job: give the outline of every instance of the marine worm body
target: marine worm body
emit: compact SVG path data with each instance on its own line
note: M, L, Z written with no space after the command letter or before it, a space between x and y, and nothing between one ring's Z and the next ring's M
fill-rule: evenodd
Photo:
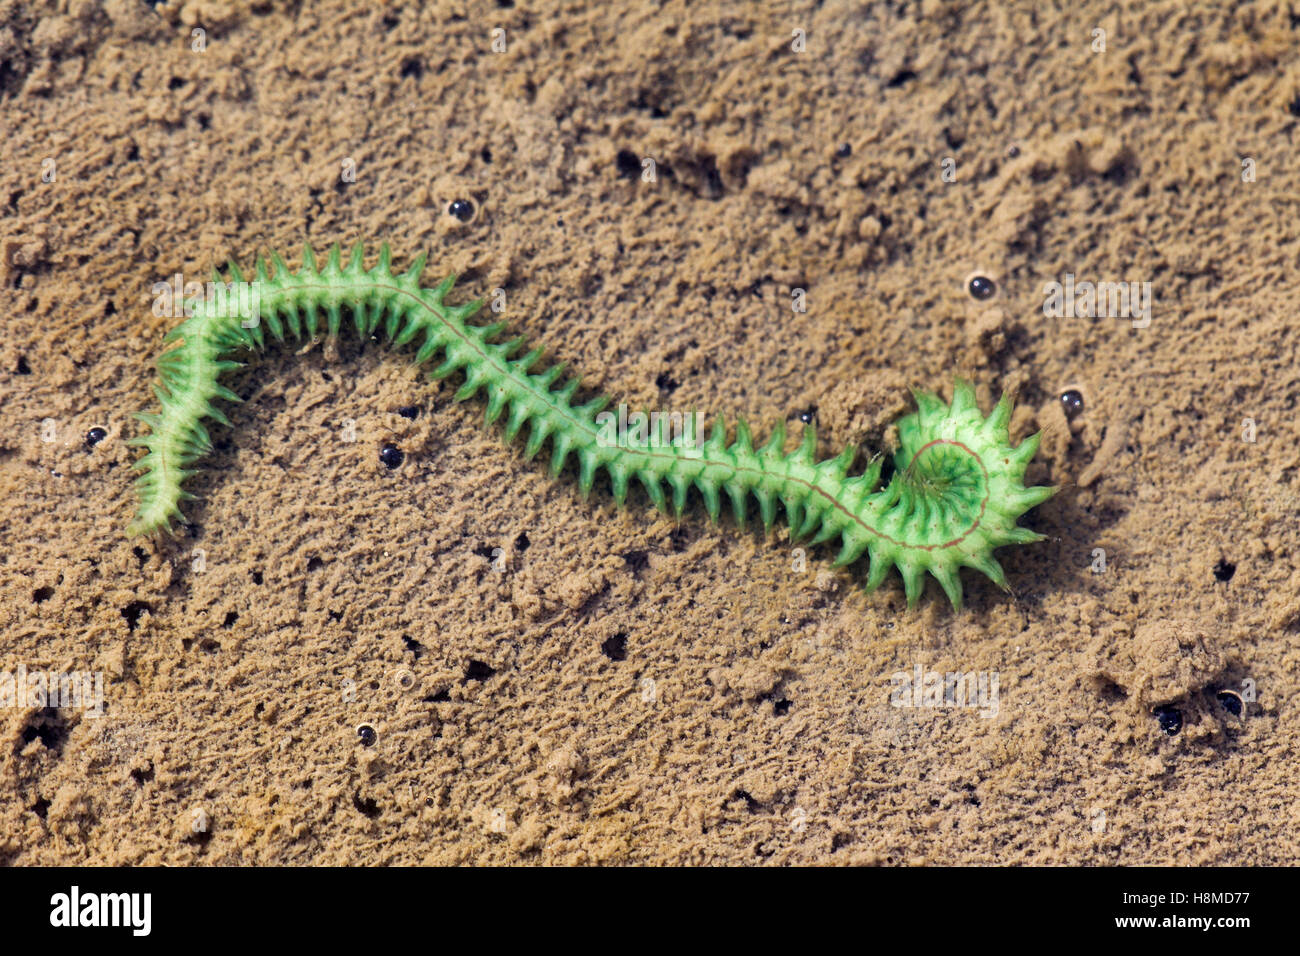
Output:
M505 438L511 442L527 424L526 457L534 457L550 439L552 476L558 476L571 454L577 461L579 486L585 498L602 468L621 507L634 477L661 510L681 514L693 486L716 523L724 490L741 527L752 495L769 530L781 504L794 538L812 537L813 544L840 538L839 566L869 556L868 590L878 587L892 566L900 570L909 607L916 606L927 572L936 578L955 607L962 605L961 566L977 569L1005 590L1005 577L991 550L1002 545L1033 543L1044 536L1017 525L1018 516L1053 495L1055 488L1023 486L1024 470L1039 445L1037 434L1013 448L1008 439L1011 402L1005 395L987 419L979 412L971 386L958 381L950 405L929 392L914 392L918 410L898 421L900 443L891 480L879 488L883 460L877 455L860 474L850 477L857 450L851 445L835 458L817 461L815 431L806 425L798 448L786 455L784 423L757 449L745 421L738 420L732 443L720 417L706 440L690 434L671 434L669 419L654 417L650 426L611 442L600 418L606 398L574 404L579 379L561 380L563 364L536 372L542 349L525 352L523 338L497 342L505 324L469 325L482 303L447 304L454 275L433 289L420 287L423 255L404 274L393 273L386 244L372 270L365 270L359 244L344 267L336 245L321 269L309 247L296 274L276 255L256 261L255 302L188 301L188 317L166 337L177 344L159 358L158 412L138 415L151 431L131 441L149 450L137 463L140 502L131 534L168 530L190 493L181 487L212 446L203 418L230 424L215 402L241 400L219 382L222 374L243 364L231 358L264 347L266 329L276 340L317 336L323 314L328 335L338 336L346 312L363 338L381 332L396 346L417 344L416 363L442 358L431 377L463 376L458 402L485 390L487 424L504 417ZM238 266L230 264L230 279L244 283Z

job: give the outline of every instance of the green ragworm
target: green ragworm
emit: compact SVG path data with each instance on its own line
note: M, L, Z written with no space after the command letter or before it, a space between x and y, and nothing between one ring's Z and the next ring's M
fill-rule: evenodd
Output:
M483 303L447 304L454 275L433 289L420 287L423 255L404 274L393 273L386 244L375 267L366 271L360 244L344 267L336 244L322 269L308 246L296 274L276 254L256 262L256 306L200 297L186 302L186 318L165 340L178 343L159 358L158 412L138 415L151 431L130 441L149 449L137 463L140 502L130 534L169 530L173 519L181 519L180 502L194 497L181 487L212 446L203 418L230 424L214 402L241 400L219 381L223 373L242 366L230 356L262 348L265 328L278 340L317 336L323 312L327 334L337 337L346 311L362 338L382 331L396 347L418 341L417 364L443 356L432 378L463 375L456 401L486 390L486 422L503 418L508 442L529 425L525 454L531 458L550 440L552 475L559 475L571 453L578 462L578 484L585 498L602 467L620 507L632 478L638 479L658 508L680 514L694 486L714 523L720 514L720 491L725 491L742 528L751 495L757 500L764 526L770 529L780 502L794 538L820 543L839 536L842 544L835 567L869 556L868 591L878 587L893 566L900 570L909 607L916 606L927 571L938 581L956 609L962 604L961 566L977 569L1005 590L1005 573L991 552L1001 545L1035 543L1045 536L1017 525L1017 518L1055 493L1055 487L1024 487L1024 471L1039 445L1037 433L1013 448L1007 432L1013 405L1005 394L987 419L979 412L971 385L958 380L949 405L930 392L914 392L918 410L899 420L895 471L884 487L879 487L883 458L876 455L861 474L849 477L857 452L852 445L835 458L817 461L815 430L806 425L798 448L786 455L784 423L757 449L745 421L738 420L731 444L721 417L707 437L671 433L670 418L655 416L651 426L610 442L598 419L609 400L600 398L574 405L579 379L560 381L563 364L534 372L543 350L523 351L525 339L497 342L505 324L467 325ZM229 264L229 279L244 284L239 267Z

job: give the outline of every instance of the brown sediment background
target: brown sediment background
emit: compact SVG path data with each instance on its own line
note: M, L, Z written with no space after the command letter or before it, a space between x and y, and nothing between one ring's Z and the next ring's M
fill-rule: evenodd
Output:
M1297 860L1294 717L1300 695L1296 307L1300 23L1285 3L821 4L470 2L430 4L0 0L0 603L0 670L101 673L106 710L0 706L0 862L41 863L1285 864ZM505 320L582 373L586 388L635 405L747 417L760 433L814 411L825 456L852 440L887 450L912 385L948 393L957 374L973 381L986 411L1004 390L1017 394L1014 437L1045 431L1030 479L1063 489L1023 520L1048 540L1002 551L1011 594L967 572L965 609L954 614L934 581L909 613L897 575L868 596L863 565L831 571L832 550L707 520L698 504L679 522L657 514L638 490L620 513L602 480L589 501L481 425L482 403L453 404L454 383L428 383L409 355L354 339L272 350L228 378L245 403L229 408L176 539L127 539L138 425L170 320L154 316L152 287L178 273L198 281L231 258L389 241L399 267L427 250L430 281L455 270L466 298L503 290ZM1045 283L1077 280L1151 283L1151 321L1045 315ZM894 675L916 670L997 675L997 708L891 705ZM997 295L979 302L966 292L973 272L995 280ZM405 454L394 470L378 460L388 442ZM1069 390L1084 402L1069 418L1059 398Z

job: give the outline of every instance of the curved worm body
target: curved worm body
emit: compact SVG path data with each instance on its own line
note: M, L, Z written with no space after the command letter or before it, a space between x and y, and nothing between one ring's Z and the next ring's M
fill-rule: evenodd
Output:
M230 424L214 402L241 400L218 381L223 373L242 365L230 357L263 347L267 328L277 340L317 336L323 315L328 335L339 335L345 311L362 337L382 332L397 346L418 343L417 363L441 356L434 379L460 373L465 381L454 395L459 402L485 390L487 424L504 417L507 441L530 426L524 454L531 459L550 439L552 476L560 474L570 453L577 458L579 486L585 498L599 469L607 471L615 500L622 506L631 479L638 479L658 508L680 514L693 486L716 523L724 490L742 527L751 494L769 530L781 504L794 537L812 536L813 543L842 539L836 566L869 556L868 590L878 587L892 566L901 572L909 608L916 605L927 572L936 578L955 607L962 605L961 566L977 569L1005 590L1004 572L991 553L998 546L1039 541L1043 536L1017 525L1017 517L1054 494L1055 488L1023 486L1024 470L1039 445L1037 434L1014 448L1009 445L1010 399L1004 396L988 419L980 415L971 386L959 380L950 405L928 392L914 392L919 410L898 422L900 441L893 478L879 489L882 460L877 456L860 475L848 476L857 452L851 445L833 459L817 461L815 429L805 426L799 448L786 455L784 423L761 448L755 448L748 425L740 419L731 445L720 417L707 440L689 433L673 435L669 419L651 415L648 426L611 439L605 397L574 405L579 379L560 381L563 364L535 372L542 349L521 353L525 339L496 342L505 325L467 325L482 302L452 306L445 301L455 276L430 289L419 286L424 256L403 274L393 273L386 244L375 267L366 271L359 244L344 268L336 245L321 269L309 247L296 274L276 255L256 262L256 305L187 301L187 319L166 336L177 345L159 357L158 413L137 415L151 431L130 441L149 449L137 463L140 503L130 534L168 530L190 494L181 487L212 445L203 418ZM230 264L231 279L243 283L239 268Z

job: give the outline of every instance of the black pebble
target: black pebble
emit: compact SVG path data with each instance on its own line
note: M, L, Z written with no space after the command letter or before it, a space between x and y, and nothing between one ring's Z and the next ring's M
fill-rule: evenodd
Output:
M802 411L799 415L799 420L805 424L810 424L813 422L816 412L815 407Z
M450 205L448 210L450 214L462 222L467 222L474 216L474 207L472 203L465 199L455 199Z
M390 469L394 469L401 465L404 459L403 452L394 444L390 443L383 446L379 455L380 461Z
M639 176L642 168L641 161L637 154L627 149L621 149L616 156L616 166L619 174L628 179L634 179Z
M1224 709L1234 716L1240 716L1242 712L1242 698L1237 694L1230 691L1221 691L1215 696Z
M836 151L836 156L839 158L847 158L851 156L852 152L852 145L846 142L841 144Z
M374 744L377 736L373 727L367 724L358 727L357 732L363 746L369 747Z
M968 291L971 296L977 300L986 300L990 298L996 293L997 289L996 283L991 279L982 275L977 275L970 279L968 285Z
M406 406L398 409L398 414L405 418L413 420L416 419L419 413L419 409L414 406Z
M1170 706L1162 706L1155 709L1153 713L1157 717L1161 730L1169 736L1175 735L1181 730L1183 723L1183 717L1179 710Z
M95 426L90 429L86 434L85 441L89 447L93 447L107 437L107 432L103 427Z
M1060 399L1061 404L1067 419L1073 419L1084 410L1084 399L1081 393L1077 390L1072 389L1066 391L1061 394Z
M627 634L620 633L605 640L601 645L602 652L610 659L616 661L624 661L626 657Z
M1236 568L1234 564L1220 558L1220 560L1213 569L1214 577L1221 582L1227 582L1233 577Z

